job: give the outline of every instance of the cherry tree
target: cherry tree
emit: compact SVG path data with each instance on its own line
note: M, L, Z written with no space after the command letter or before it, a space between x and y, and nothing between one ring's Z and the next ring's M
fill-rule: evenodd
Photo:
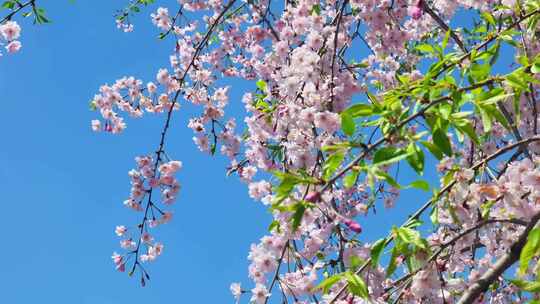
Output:
M504 303L529 300L540 285L534 276L540 244L537 225L540 209L537 205L539 187L536 85L539 68L537 34L539 1L361 1L231 2L180 1L176 8L159 8L150 17L161 33L159 38L174 41L169 67L158 70L155 83L127 77L101 87L92 104L103 116L91 124L95 131L122 132L126 126L122 112L136 118L148 113L164 113L165 121L156 153L136 158L137 168L130 172L132 191L124 204L142 214L140 223L130 230L121 225L116 230L123 238L124 254L113 254L114 262L122 272L129 263L129 275L140 272L143 285L148 275L142 263L156 259L164 247L150 236L151 228L170 220L172 213L162 210L175 199L180 187L173 174L181 165L166 154L167 132L182 101L201 106L200 115L189 120L198 149L213 155L218 149L231 160L228 174L237 174L248 186L249 195L271 208L274 219L267 235L249 250L249 274L254 286L243 289L238 283L230 286L238 301L245 292L248 301L265 304L272 296L296 303L432 302L437 303L487 301ZM390 209L403 189L427 190L433 186L434 196L387 236L372 244L363 242L361 223L379 203ZM246 132L238 132L235 118L225 116L231 88L220 83L234 77L253 81L253 89L244 94ZM402 161L422 176L427 152L439 160L440 188L418 179L407 185L400 183L398 166ZM448 23L460 7L476 11L479 20L472 29L451 29ZM129 16L154 1L135 1L117 15L118 28L133 31ZM503 47L511 46L515 62L503 76L492 71ZM430 212L430 223L424 223L422 214ZM366 47L369 56L358 50Z
M170 205L175 202L181 187L176 175L183 165L167 148L168 132L182 112L180 105L186 102L200 107L199 115L190 119L194 143L205 154L221 153L230 159L226 173L236 175L247 184L248 195L271 210L273 218L267 235L251 246L248 254L250 286L231 283L231 291L237 302L326 303L540 303L540 136L538 130L540 54L540 0L378 0L216 1L180 0L173 7L160 7L157 0L134 0L116 13L116 26L127 33L135 30L131 16L151 8L150 18L159 33L159 43L171 43L170 64L156 72L156 79L142 80L129 76L101 86L90 105L100 116L91 122L93 131L117 134L125 131L128 122L149 115L163 115L163 128L147 151L137 151L134 169L129 172L131 188L124 205L140 215L140 222L116 227L122 249L112 255L117 270L139 277L143 286L150 279L146 266L165 250L161 240L154 239L153 230L173 219ZM399 200L401 191L433 192L428 202L412 202L418 209L381 237L361 228L378 208L392 208ZM1 23L0 30L10 52L21 30L10 18L35 2L7 1L10 14ZM226 113L230 91L246 89L230 86L236 78L251 82L241 101L246 109L245 117L232 117ZM441 176L437 183L421 179L427 170ZM455 15L464 14L475 21L468 27Z

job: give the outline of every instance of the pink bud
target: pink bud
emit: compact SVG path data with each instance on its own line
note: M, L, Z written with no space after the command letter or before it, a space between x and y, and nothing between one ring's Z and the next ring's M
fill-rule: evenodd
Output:
M305 200L309 202L314 203L318 202L320 199L320 193L316 191L312 191L308 193L305 199Z
M417 20L421 18L423 13L423 8L422 10L423 4L422 0L419 0L417 4L414 6L409 6L408 8L408 12L411 17L415 20Z
M158 226L159 222L155 220L148 220L148 224L150 228L154 228Z
M142 233L141 240L146 243L150 243L153 239L153 238L150 234L146 233L144 233L143 235Z
M345 219L343 222L349 229L357 233L361 233L362 232L362 228L361 228L360 224L354 221L349 219Z
M422 9L420 7L416 6L411 6L413 7L409 7L409 15L415 20L417 20L421 18L422 16Z
M125 270L125 263L121 263L123 264L118 265L116 269L121 272L124 272Z
M155 187L159 186L159 180L158 180L154 178L150 179L149 183L150 187L154 188Z

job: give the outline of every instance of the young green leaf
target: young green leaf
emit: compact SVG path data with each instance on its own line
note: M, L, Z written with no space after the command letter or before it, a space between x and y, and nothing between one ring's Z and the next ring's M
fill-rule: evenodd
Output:
M527 292L536 293L540 292L540 281L533 282L520 280L510 280L511 282L519 288Z
M323 173L324 171L323 178L326 180L330 179L332 175L338 168L342 163L344 159L344 152L342 151L338 151L327 158L325 163L323 166Z
M373 106L366 104L354 104L344 111L345 112L349 113L353 118L369 116L373 114L374 112Z
M431 54L435 53L435 50L432 45L428 44L419 44L414 48L421 52L426 53L431 53Z
M433 135L433 141L435 145L436 145L438 149L448 156L452 156L452 149L450 141L448 138L447 134L443 131L438 128L434 130Z
M377 267L380 257L384 249L386 241L386 239L380 239L374 243L371 248L371 264L374 268Z
M405 150L392 147L385 147L376 151L373 160L373 165L382 166L391 164L399 161L408 157L409 153Z
M264 92L266 92L267 88L267 83L263 80L258 80L256 83L257 88L261 91Z
M363 299L368 299L369 297L369 292L366 284L363 279L359 276L353 273L349 272L345 272L344 276L345 276L349 285L348 285L350 292L357 296L361 297Z
M395 271L397 268L397 258L399 255L400 254L398 249L397 247L393 247L391 254L390 262L386 270L386 277L390 277Z
M540 228L535 228L528 233L527 241L520 254L519 266L519 270L520 274L524 275L528 267L530 261L534 256L539 254L540 248Z
M343 275L341 274L336 274L334 275L329 277L322 281L315 289L318 290L322 289L323 290L323 294L327 294L331 287L342 279Z
M422 190L428 192L430 187L428 182L427 182L423 180L417 180L413 182L407 187L410 188L414 188Z
M425 159L423 151L414 143L410 143L406 150L408 155L406 159L409 164L419 175L423 175L424 167L424 163Z
M443 158L443 154L439 148L434 144L430 142L426 141L421 141L420 143L429 150L431 154L435 156L438 160L441 160Z
M343 183L345 188L349 189L355 185L353 184L355 184L359 174L359 170L355 170L353 169L350 174L349 174L343 179Z
M341 118L341 125L343 132L348 136L353 136L356 128L355 122L352 116L349 112L345 111L340 114Z
M306 205L302 202L300 202L294 205L294 212L292 218L292 224L293 232L297 230L301 223L301 221L306 210Z

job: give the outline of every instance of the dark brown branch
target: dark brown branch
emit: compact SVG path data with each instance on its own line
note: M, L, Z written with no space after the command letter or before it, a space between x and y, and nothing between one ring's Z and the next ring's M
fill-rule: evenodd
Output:
M531 17L539 13L540 13L540 10L535 10L521 17L521 18L502 30L493 35L489 35L487 39L483 42L479 44L470 51L465 54L457 59L457 60L450 63L444 66L433 78L436 78L449 69L469 58L473 52L477 52L488 45L495 40L499 38L501 34L517 26L522 22Z
M468 53L468 51L463 42L459 37L442 19L426 2L427 1L421 1L422 9L435 20L438 25L446 32L450 31L450 37L457 43L460 48L464 53Z
M211 35L225 13L232 7L236 0L231 0L212 24L199 44L198 44L189 64L186 68L181 78L178 80L180 88L176 92L172 103L168 111L165 123L161 133L158 149L155 153L156 155L156 159L154 163L154 175L157 170L161 159L161 156L164 152L164 148L166 136L169 129L173 110L178 100L181 90L181 88L190 70L193 66L200 53L206 45ZM141 235L144 231L148 217L148 213L153 206L152 199L152 187L148 192L148 200L146 205L142 222L139 227ZM139 237L136 248L133 252L135 255L135 261L130 273L133 273L136 267L140 265L139 258L141 239ZM174 27L174 24L170 25Z
M488 219L479 222L474 226L465 230L460 232L448 241L440 245L436 252L431 255L426 262L424 266L417 269L407 274L393 282L392 286L387 288L385 291L386 293L395 288L399 284L405 281L410 278L423 269L425 269L427 265L435 261L436 258L447 248L456 244L460 239L469 234L473 232L476 232L480 229L489 224L503 223L516 225L527 226L528 223L521 220L515 219ZM466 252L465 250L460 253ZM499 201L502 197L498 199ZM476 248L476 246L473 247Z

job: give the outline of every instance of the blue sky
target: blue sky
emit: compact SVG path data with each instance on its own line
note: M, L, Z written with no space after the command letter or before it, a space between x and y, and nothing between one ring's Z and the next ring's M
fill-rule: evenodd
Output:
M101 85L126 75L132 75L145 81L154 80L157 69L168 65L168 55L173 45L170 41L157 41L157 32L150 24L148 9L138 16L134 33L126 34L116 30L112 15L125 1L77 1L75 5L64 0L45 2L52 24L37 27L23 21L22 50L19 54L0 58L0 88L2 148L0 152L0 172L3 242L0 252L0 303L20 304L31 303L113 304L175 301L181 303L234 303L228 289L232 281L247 283L247 256L249 245L263 236L271 220L270 215L261 204L253 202L247 195L246 187L235 178L225 176L226 160L221 157L212 158L199 152L191 140L192 132L186 127L188 118L198 110L188 106L175 113L167 144L169 155L184 162L184 168L178 176L183 187L177 204L173 207L174 221L158 230L156 236L166 244L164 254L148 268L153 280L143 289L137 281L115 271L110 258L111 252L118 249L118 239L114 234L114 227L120 224L131 225L138 217L122 205L130 187L127 173L134 165L134 157L155 150L164 116L149 116L141 120L128 120L128 128L123 135L94 134L90 129L90 120L98 115L89 110L88 103ZM392 223L399 224L411 210L423 203L428 195L412 191L405 191L396 209L389 211L379 208L377 215L364 225L366 241L383 237ZM254 89L240 83L234 83L230 112L237 116L242 114L240 98L242 91ZM427 179L434 183L434 175L427 174ZM161 1L175 5L176 1Z

